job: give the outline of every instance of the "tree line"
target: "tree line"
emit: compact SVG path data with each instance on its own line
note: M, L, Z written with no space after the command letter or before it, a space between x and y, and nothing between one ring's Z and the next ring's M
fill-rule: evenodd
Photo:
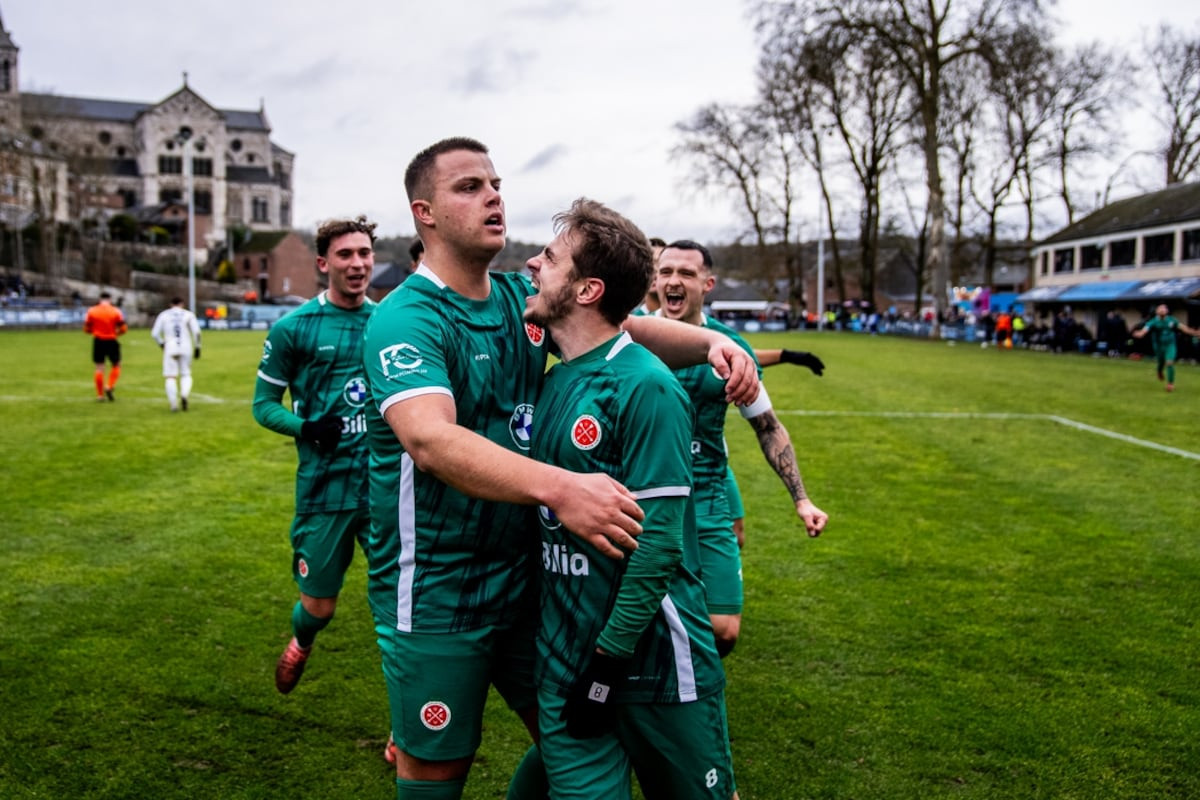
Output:
M678 140L672 151L706 189L731 197L745 228L740 240L758 251L760 262L802 296L805 273L799 234L804 209L820 208L820 238L828 240L834 289L845 299L847 277L854 273L864 298L873 298L882 240L902 236L916 244L917 297L932 293L939 319L948 304L947 290L979 258L989 285L1004 237L1033 242L1042 227L1070 224L1106 201L1123 171L1136 165L1168 185L1200 178L1200 26L1189 32L1163 26L1145 35L1133 53L1105 43L1061 44L1048 5L1037 0L754 0L748 6L759 44L756 100L747 104L707 104L676 126ZM1130 120L1147 120L1156 142L1142 150L1130 135ZM857 263L849 264L840 245L852 237Z

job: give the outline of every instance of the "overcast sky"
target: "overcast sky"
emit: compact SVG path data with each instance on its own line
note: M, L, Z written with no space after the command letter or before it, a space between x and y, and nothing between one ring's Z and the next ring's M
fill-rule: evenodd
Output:
M105 3L80 0L0 0L2 21L19 48L22 90L154 103L179 90L186 70L190 87L216 108L253 110L264 103L274 142L296 154L294 225L311 228L326 217L367 213L386 235L409 235L414 231L402 187L403 170L417 150L447 135L469 135L487 143L502 179L511 238L533 243L550 239L550 216L584 194L630 215L649 235L717 241L732 239L742 227L727 199L700 195L687 185L686 166L668 158L677 138L672 127L708 102L748 102L754 99L756 49L753 32L738 0L448 0L439 4L381 0L346 3L310 0L207 0L180 4L133 0ZM1192 31L1200 18L1192 0L1063 0L1056 7L1071 39L1099 38L1132 45L1143 28L1165 20Z

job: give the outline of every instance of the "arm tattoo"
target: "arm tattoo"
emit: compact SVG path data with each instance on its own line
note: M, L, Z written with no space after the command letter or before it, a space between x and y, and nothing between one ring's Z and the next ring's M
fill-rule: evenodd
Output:
M748 420L755 432L761 449L767 461L784 483L794 503L807 498L807 494L800 475L794 450L786 429L782 425L772 410Z

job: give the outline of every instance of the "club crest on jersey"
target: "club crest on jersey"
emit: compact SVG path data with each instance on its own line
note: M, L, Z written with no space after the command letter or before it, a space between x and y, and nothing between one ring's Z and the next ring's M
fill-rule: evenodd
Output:
M527 337L532 344L540 347L543 343L545 339L545 330L541 327L532 323L525 323L525 330Z
M451 709L441 701L430 701L420 708L420 718L423 725L431 730L438 731L447 727L451 719Z
M572 427L572 441L577 448L583 450L590 450L598 445L602 437L601 427L595 417L589 414L584 414L577 419Z
M300 576L304 578L308 577L309 573L309 567L305 559L301 558L298 560L297 571Z
M534 407L530 404L520 404L515 409L510 419L509 428L513 440L519 449L526 451L530 450Z
M265 362L270 358L272 351L272 344L269 339L264 342L263 354L262 357L262 361Z
M552 509L544 505L538 505L538 512L539 518L544 526L548 529L553 530L561 527L561 524Z
M356 407L362 407L366 402L368 398L368 392L366 382L360 377L354 377L345 384L343 392L343 399L350 405Z
M402 343L385 348L378 353L381 365L385 378L391 379L416 369L423 363L423 359L416 347L406 343Z

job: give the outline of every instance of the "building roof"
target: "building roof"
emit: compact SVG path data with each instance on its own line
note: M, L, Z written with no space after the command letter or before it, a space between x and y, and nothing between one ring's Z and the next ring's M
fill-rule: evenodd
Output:
M138 116L159 104L131 101L125 101L22 92L21 96L22 112L29 115L65 116L89 120L133 123ZM263 112L216 109L224 118L228 127L233 128L269 132Z
M289 235L290 231L259 231L253 233L247 241L236 248L236 254L253 253L266 253L272 251L283 239Z
M2 19L0 19L0 47L16 48L15 44L12 40L8 31L4 29Z
M389 261L381 263L375 265L370 283L370 288L377 289L392 289L403 283L410 274L407 265Z
M226 121L227 127L231 128L261 131L270 131L269 126L262 111L229 110L220 110Z
M1022 301L1067 303L1074 302L1143 301L1177 299L1187 299L1200 294L1200 277L1184 277L1180 278L1145 281L1102 281L1059 286L1037 287L1021 294L1018 299Z
M1096 211L1044 240L1039 244L1044 245L1077 240L1097 238L1114 234L1193 221L1200 222L1200 182L1173 185L1161 190L1114 202Z

